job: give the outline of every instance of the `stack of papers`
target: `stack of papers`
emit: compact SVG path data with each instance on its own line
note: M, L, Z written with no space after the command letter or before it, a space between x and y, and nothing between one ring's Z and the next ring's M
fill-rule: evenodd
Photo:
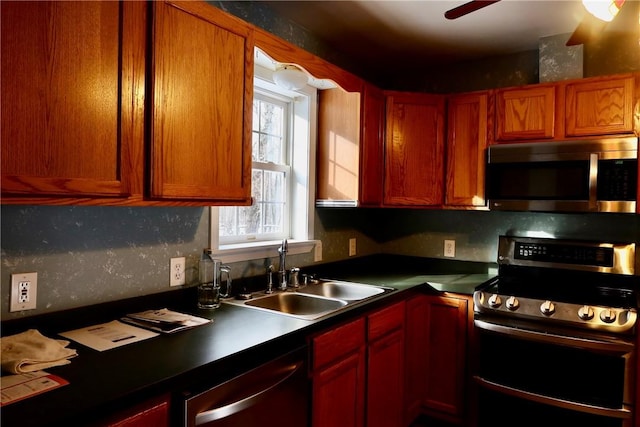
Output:
M165 308L158 310L149 310L137 313L130 314L120 319L124 322L156 331L164 333L170 333L212 322L212 320L172 311Z

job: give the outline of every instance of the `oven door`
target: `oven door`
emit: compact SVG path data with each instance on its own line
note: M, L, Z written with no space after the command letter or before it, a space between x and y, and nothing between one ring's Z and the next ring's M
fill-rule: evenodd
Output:
M477 317L474 322L476 330L478 358L474 378L478 385L478 425L482 427L489 426L591 425L605 427L631 427L633 412L633 386L635 355L633 342L615 338L585 334L578 337L561 330L551 330L538 331L524 328L520 322L496 323ZM505 415L510 413L517 414L517 419Z

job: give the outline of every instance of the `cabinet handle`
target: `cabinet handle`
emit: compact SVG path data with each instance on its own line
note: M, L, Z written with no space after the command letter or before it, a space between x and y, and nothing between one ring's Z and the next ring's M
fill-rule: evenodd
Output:
M296 373L302 366L305 362L301 361L284 368L283 376L279 378L271 385L253 394L226 405L199 413L195 416L195 425L198 426L233 415L255 404L264 398L268 396L268 393L279 386L284 383Z

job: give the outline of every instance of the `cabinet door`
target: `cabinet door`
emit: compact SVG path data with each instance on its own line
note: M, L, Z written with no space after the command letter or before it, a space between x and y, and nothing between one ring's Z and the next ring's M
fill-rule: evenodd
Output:
M428 348L424 362L427 370L424 404L431 414L439 415L446 419L460 421L464 415L464 394L466 373L467 325L467 300L447 297L428 297L428 303L426 307L425 321L428 326L426 340Z
M525 88L497 90L496 95L496 139L500 141L546 139L555 137L555 111L556 85L535 85Z
M349 427L363 426L365 410L364 404L366 377L365 342L365 321L363 317L324 332L312 338L312 427L323 427L345 426Z
M251 137L253 46L252 32L246 24L203 2L153 2L152 94L151 177L151 198L208 200L222 204L246 204L250 202L251 178Z
M338 361L314 373L313 382L312 427L333 427L337 426L356 427L364 425L364 392L366 369L364 347L358 351L349 355Z
M399 427L403 425L404 415L404 334L402 329L397 329L383 337L368 344L367 371L368 378L367 385L367 427Z
M91 425L97 427L169 427L170 396L162 396L138 404L131 408L122 412L110 415L108 419Z
M443 163L444 151L444 98L440 96L412 93L388 92L386 98L386 121L384 205L439 206L443 205L444 179Z
M485 206L484 187L487 137L488 93L476 93L449 97L448 103L448 118L445 204L449 206Z
M421 413L422 405L426 395L427 383L427 366L425 362L428 358L427 353L429 349L427 338L429 325L427 321L429 298L423 295L419 295L407 301L406 306L405 347L405 406L406 410L405 417L405 425L410 425Z
M2 141L1 145L2 195L49 195L73 197L124 197L142 192L144 130L145 2L44 2L2 1L1 6L1 91Z
M384 136L385 114L385 100L383 91L367 83L364 88L362 122L362 134L360 156L360 168L361 172L360 185L360 202L362 206L382 206L384 175L383 171L384 161Z
M318 91L318 138L317 161L317 199L324 200L344 200L357 201L358 197L360 177L361 172L359 163L360 155L360 129L361 93L355 92L347 92L339 88Z
M590 81L568 84L566 88L566 136L578 136L620 134L628 134L633 133L634 76L625 76L627 77L588 79Z

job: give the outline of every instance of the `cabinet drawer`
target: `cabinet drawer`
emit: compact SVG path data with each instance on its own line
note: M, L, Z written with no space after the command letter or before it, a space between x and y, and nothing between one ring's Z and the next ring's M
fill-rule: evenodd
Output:
M362 318L337 327L312 338L312 368L315 369L342 357L364 346L365 340L365 320Z
M405 312L405 302L400 302L398 303L378 311L368 316L368 339L369 341L377 339L395 329L400 328L403 326Z

